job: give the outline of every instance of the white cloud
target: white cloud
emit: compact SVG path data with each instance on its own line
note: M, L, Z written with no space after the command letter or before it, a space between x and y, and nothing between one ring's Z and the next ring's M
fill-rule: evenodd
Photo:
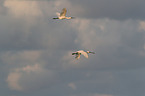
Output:
M80 6L84 11L79 11L81 12L76 15L78 16L86 18L108 18L120 20L135 19L145 19L145 14L143 9L145 9L144 2L145 4L145 1L143 0L137 0L139 1L132 0L134 1L130 0L116 0L118 1L114 0L108 0L110 1L102 0L93 0L87 1L89 0L83 0L83 2L80 0L70 0L71 4Z
M95 94L92 96L112 96L114 95L102 94Z
M4 0L1 0L0 3L0 15L4 15L2 14L6 13L6 11L5 13L6 9L3 5Z
M142 51L144 51L144 33L140 33L138 29L138 27L139 21L128 20L121 22L116 20L102 19L93 20L79 19L75 19L70 26L77 30L75 41L74 43L76 44L77 48L76 50L72 50L72 51L76 51L81 49L86 50L94 51L96 52L95 56L90 55L89 59L85 60L82 60L81 58L81 62L77 61L81 64L74 66L71 65L76 63L72 60L74 59L69 58L70 54L71 51L66 54L68 56L64 57L64 61L65 59L64 65L76 68L102 68L106 66L115 66L119 68L120 64L123 68L126 66L130 67L137 66L139 65L135 63L130 66L131 62L133 63L131 57L132 58L138 58L139 62L141 60L139 59L143 60L139 63L142 65L144 61L142 58L144 58L145 57L139 53ZM128 57L129 55L129 58L126 58L126 56ZM65 62L68 61L68 63ZM89 66L88 64L89 62Z
M39 63L40 63L39 60L42 53L42 51L35 51L31 50L33 51L20 51L16 52L10 51L3 53L3 55L1 55L1 58L3 62L7 64L11 65L15 64L13 65L32 65L38 62Z
M7 80L8 84L10 88L10 89L20 91L25 91L29 92L29 91L31 92L32 90L36 90L38 89L51 87L52 85L57 83L58 82L56 73L54 71L45 69L40 66L39 64L36 64L31 66L29 65L25 66L27 67L17 68L13 70L13 71L9 73Z
M8 8L10 14L11 14L17 17L22 17L20 18L24 17L22 18L27 17L34 16L38 17L36 16L41 16L42 14L42 12L39 7L38 2L34 1L28 1L30 2L24 1L20 1L16 0L12 1L11 0L7 0L4 2L4 6Z
M145 31L145 22L144 21L140 21L139 24L139 30L141 30Z
M104 94L93 93L90 93L86 94L78 94L68 95L71 96L112 96L114 95Z
M139 81L141 80L143 85L145 79L142 79L143 75L139 76L137 80L132 79L130 76L132 75L135 77L134 73L122 75L118 74L114 75L118 70L134 69L144 67L144 39L145 33L139 31L144 31L144 21L141 22L136 20L126 20L122 21L106 19L84 19L78 18L71 20L52 20L52 17L55 16L56 11L60 12L63 7L67 7L68 11L68 15L77 17L80 13L83 18L82 13L86 17L83 12L86 14L90 13L82 7L77 4L72 3L73 1L64 0L60 1L38 2L34 1L25 2L27 1L12 1L14 2L8 1L4 1L4 6L9 9L7 10L8 14L5 16L0 16L0 26L0 42L1 48L0 61L5 64L1 64L1 69L5 68L7 71L0 71L1 72L8 75L6 80L8 85L10 89L20 91L24 91L28 92L34 90L33 95L39 93L44 92L44 95L52 94L56 94L60 96L70 96L71 93L75 93L71 96L112 96L113 95L107 95L107 93L119 94L122 93L126 94L130 94L130 92L137 93L143 94L143 92L138 91L134 92L130 86L131 85L138 85ZM97 54L93 55L89 55L88 59L82 57L80 60L75 60L71 53L81 49L93 51ZM106 70L115 70L114 72L106 73L98 73L101 72L106 72ZM136 90L144 89L144 87L142 84L141 88L133 88ZM18 92L20 93L16 95L21 95L24 93ZM122 80L122 76L127 76ZM134 81L129 83L125 81ZM131 91L129 92L125 91L127 89ZM38 92L35 90L42 90ZM26 21L32 21L32 23ZM53 87L51 90L51 85ZM31 94L27 94L28 96Z
M21 90L23 90L21 86L17 83L20 83L18 81L20 78L20 74L18 73L10 73L7 79L8 84L10 88L10 89L15 90L23 91Z
M94 21L87 19L89 20L85 19L81 19L81 20L78 19L74 21L72 25L78 32L77 33L77 37L75 41L75 44L76 42L79 46L80 44L82 48L86 50L94 50L96 48L96 44L100 43L99 42L99 37L97 37L97 33L100 31L101 33L104 29L104 26L103 25L99 25L95 19L96 22L92 22Z
M77 88L75 84L75 83L72 82L67 85L72 88L74 90L78 89Z

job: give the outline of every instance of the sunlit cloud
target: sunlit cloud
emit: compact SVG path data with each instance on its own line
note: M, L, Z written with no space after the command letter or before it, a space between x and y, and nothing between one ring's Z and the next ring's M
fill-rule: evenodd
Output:
M113 96L115 95L103 94L93 93L90 93L86 94L74 94L69 96Z
M7 1L57 1L55 0L4 0Z
M73 83L69 83L68 86L74 90L78 89L77 88L75 84Z
M9 89L20 91L25 91L29 92L29 91L31 92L33 90L37 90L41 88L47 88L52 86L52 84L54 84L58 82L56 74L54 71L45 69L40 66L39 64L36 64L31 66L29 65L25 66L27 67L17 68L15 69L11 72L9 74L7 79L8 85L11 88Z
M33 2L21 1L21 2L17 0L15 1L16 0L12 1L9 0L4 2L4 6L8 8L9 13L17 17L21 17L36 16L41 16L42 14L42 12L39 7L38 2Z
M140 89L144 89L144 71L138 73L137 69L144 68L145 59L145 22L141 20L145 17L144 15L138 15L145 6L138 7L144 1L131 1L134 3L123 3L124 1L115 1L111 0L107 3L101 0L93 1L95 0L90 1L84 0L83 2L80 0L41 0L26 0L4 0L0 2L0 50L0 58L1 64L0 68L1 78L5 77L0 82L0 88L8 93L15 92L16 96L23 95L39 95L43 92L44 95L69 96L120 96L120 92L125 96L134 96L131 94L140 94L137 96L143 96L145 92ZM86 50L95 51L95 55L90 55L88 59L82 57L80 60L75 60L71 53L79 50ZM63 7L67 8L67 15L76 17L76 19L70 20L53 20L52 18L56 16L55 12L61 12ZM128 10L132 10L132 6L137 2L138 6L134 8L141 11L137 14L130 14ZM113 8L115 10L108 13ZM5 79L5 84L1 83ZM111 2L115 2L113 6ZM121 9L118 9L120 5ZM9 86L6 88L6 84ZM134 87L139 86L141 87Z
M18 52L15 52L17 53L9 51L4 53L3 52L2 58L1 58L4 63L8 64L12 65L11 64L21 65L25 64L23 65L32 65L38 62L40 57L42 53L42 51L26 51L20 52L22 51Z
M7 79L8 84L10 88L10 89L15 90L23 91L21 90L23 90L21 86L18 84L18 80L20 79L20 74L18 73L10 73Z
M139 26L139 30L141 30L145 31L145 22L144 21L140 21Z

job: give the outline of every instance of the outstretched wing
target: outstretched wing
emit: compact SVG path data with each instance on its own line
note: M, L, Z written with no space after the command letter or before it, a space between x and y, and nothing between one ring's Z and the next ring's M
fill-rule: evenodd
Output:
M56 14L59 18L60 17L60 13L56 12Z
M74 57L77 59L79 59L81 54L77 52L75 52L71 54L76 56Z
M82 50L79 50L81 51L77 51L86 57L87 58L88 58L88 54Z
M66 16L66 12L67 12L66 8L63 8L61 14L60 12L60 16Z
M76 57L74 58L79 59L80 58L80 54L76 54Z

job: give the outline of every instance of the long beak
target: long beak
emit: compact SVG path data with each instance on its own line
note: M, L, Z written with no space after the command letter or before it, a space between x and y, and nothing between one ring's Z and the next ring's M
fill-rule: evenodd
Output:
M71 19L75 19L75 17L71 17Z
M72 53L72 55L78 54L76 53Z
M55 19L60 19L58 18L52 18Z
M91 52L89 53L95 54L95 52Z

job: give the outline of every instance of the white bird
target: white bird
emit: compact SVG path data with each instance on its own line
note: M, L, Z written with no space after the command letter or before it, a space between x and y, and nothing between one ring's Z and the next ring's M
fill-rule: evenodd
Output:
M76 55L75 59L76 57L77 61L79 59L81 54L85 56L87 59L88 57L89 52L90 53L95 54L95 52L86 51L86 52L82 50L78 50L80 51L73 52L72 55Z
M60 20L65 19L73 19L75 17L66 17L66 12L67 12L66 8L63 8L61 13L57 13L59 12L55 13L57 14L57 18L52 18L55 19L62 19Z

